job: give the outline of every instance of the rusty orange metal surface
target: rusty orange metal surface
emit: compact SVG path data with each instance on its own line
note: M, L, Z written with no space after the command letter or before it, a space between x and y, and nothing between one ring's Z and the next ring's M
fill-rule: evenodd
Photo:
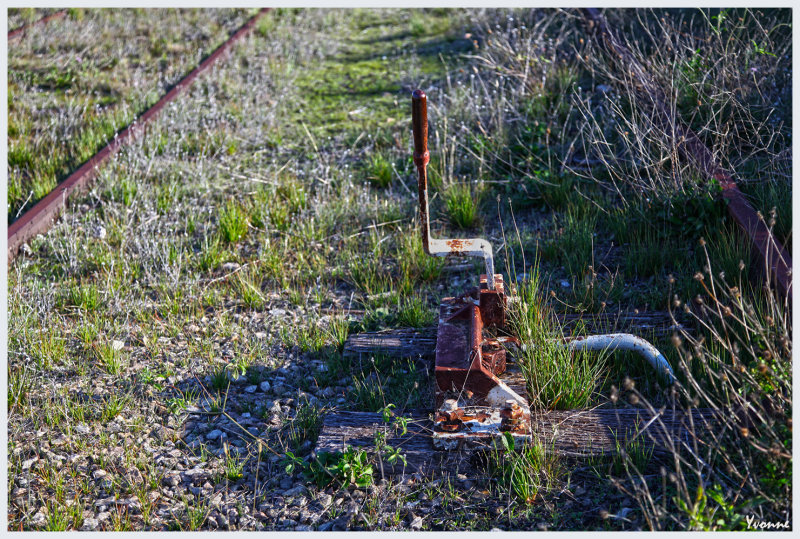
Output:
M462 394L466 391L471 392L471 399L478 400L485 398L492 389L497 386L497 375L502 374L506 366L506 350L498 341L484 334L485 329L503 329L505 322L505 290L501 274L497 275L495 280L497 289L488 290L486 275L481 275L480 301L477 306L470 298L445 298L440 309L440 319L437 336L435 367L435 375L440 401L447 391Z

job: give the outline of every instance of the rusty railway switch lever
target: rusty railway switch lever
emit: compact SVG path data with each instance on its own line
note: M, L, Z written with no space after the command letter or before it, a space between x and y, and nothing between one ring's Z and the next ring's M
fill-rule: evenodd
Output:
M491 291L495 289L495 280L493 250L490 244L484 239L435 239L431 237L428 204L428 185L426 168L430 160L427 143L428 128L427 113L427 95L421 90L417 89L412 94L412 122L414 146L413 160L418 172L418 185L423 248L427 254L435 256L471 256L483 258L485 262L488 287Z
M488 438L497 437L507 430L516 436L529 437L530 411L528 401L518 391L524 394L524 389L512 388L501 379L507 368L506 350L502 343L504 339L495 337L492 333L505 328L507 301L503 275L494 273L493 249L485 239L436 239L431 237L428 202L427 164L431 161L428 146L427 97L422 90L412 92L412 122L414 146L413 160L418 172L419 209L423 247L426 253L433 256L475 256L484 258L486 273L480 276L479 287L468 291L458 297L444 298L440 307L435 360L436 401L442 407L437 412L435 420L434 442L438 447L451 448L462 447L464 441L485 445ZM506 407L514 411L505 413Z

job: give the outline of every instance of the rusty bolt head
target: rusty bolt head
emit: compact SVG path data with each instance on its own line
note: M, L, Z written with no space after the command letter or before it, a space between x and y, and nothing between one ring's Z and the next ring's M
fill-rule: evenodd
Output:
M501 409L500 414L502 418L515 420L518 419L522 416L522 410L516 400L507 400L505 406Z
M436 416L436 422L446 422L461 421L464 414L464 409L457 409L452 412L445 412L439 411Z
M446 432L457 432L463 428L463 423L460 421L455 421L453 422L444 422L439 425L439 429Z
M500 414L504 422L509 421L515 423L521 418L523 414L523 410L515 400L507 400L505 406L501 409Z
M459 421L464 414L464 410L459 407L456 399L446 399L436 414L436 422L448 422Z

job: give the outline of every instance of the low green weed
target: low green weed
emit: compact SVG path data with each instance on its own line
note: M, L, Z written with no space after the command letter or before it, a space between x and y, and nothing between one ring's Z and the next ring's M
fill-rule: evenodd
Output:
M110 374L115 375L121 373L126 365L126 361L123 352L117 349L114 343L103 342L95 345L95 354L102 367Z
M417 295L404 299L398 298L397 309L397 323L401 326L416 328L422 328L430 326L435 323L435 317L434 313L427 305L423 298Z
M225 206L220 210L219 225L222 238L228 243L235 243L242 239L247 233L249 222L249 216L244 208L238 203L229 199Z
M377 187L384 188L388 187L391 183L393 178L392 166L388 159L383 155L379 153L373 155L367 165L366 177L371 183Z
M560 339L561 333L557 328L555 320L538 288L538 270L532 269L532 278L518 285L518 299L511 311L511 326L524 345L519 357L519 363L527 382L533 404L549 409L572 409L587 407L600 382L604 364L603 358L584 352L568 350Z
M474 196L473 191L469 184L457 183L448 187L444 193L444 199L446 212L451 223L456 227L462 229L470 229L476 226L479 221L478 207L480 202L480 198L481 191L477 191L478 196Z
M556 485L563 472L561 465L554 453L548 455L543 444L537 440L525 443L518 450L513 436L506 432L500 439L500 449L495 449L490 460L492 470L502 488L510 495L527 505L535 503L542 493L552 490Z

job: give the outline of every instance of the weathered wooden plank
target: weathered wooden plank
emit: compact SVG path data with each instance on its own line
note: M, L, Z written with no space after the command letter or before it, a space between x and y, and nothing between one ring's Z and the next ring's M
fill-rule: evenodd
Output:
M343 353L345 357L356 357L361 354L370 354L381 353L391 357L412 358L433 358L436 342L436 327L429 328L417 329L404 328L379 332L367 332L350 336L345 344Z
M356 357L360 354L370 354L381 353L391 357L410 358L431 358L435 355L436 337L436 326L419 329L406 328L386 330L379 332L366 332L350 336L345 345L343 354L347 357ZM628 331L646 338L670 336L676 329L668 313L659 311L645 313L631 314L608 313L598 314L580 314L558 315L557 317L566 334L570 334L580 323L584 325L588 334L607 333L617 331Z
M655 337L668 337L680 329L680 325L676 326L668 312L660 311L652 311L648 312L628 313L562 314L557 315L558 321L566 335L571 334L581 323L585 326L587 334L599 334L626 331L646 338Z
M470 455L459 452L436 451L431 442L432 423L427 414L419 413L411 414L407 435L400 436L385 422L380 414L369 412L334 412L326 415L315 448L316 453L343 451L347 445L367 450L374 455L375 447L375 433L382 429L386 434L386 444L401 448L407 462L407 466L398 465L392 466L384 461L384 471L386 475L412 474L418 472L427 473L444 469L453 470L453 473L468 473L474 470L470 463ZM380 473L377 469L376 475Z
M695 429L690 428L689 415L679 411L664 410L653 415L642 409L597 409L593 410L544 411L533 412L531 424L534 435L546 448L560 455L581 458L613 454L638 432L641 440L657 454L669 453L668 439L690 441L693 432L702 441L704 431L713 425L714 415L710 410L693 410L692 417ZM408 463L404 473L456 470L460 473L476 472L474 455L466 451L444 451L435 449L431 441L432 424L426 413L412 414L406 435L398 436L379 414L368 412L337 412L326 415L316 446L316 452L342 451L348 445L374 451L374 434L380 429L385 431L388 444L402 448ZM403 473L402 465L393 467L384 462L385 474L390 475Z
M702 437L703 432L714 424L714 413L709 409L693 409L691 420L688 415L681 411L666 410L652 414L645 409L625 409L559 410L540 412L532 412L532 430L546 446L551 448L561 455L584 457L615 453L619 447L624 447L626 442L639 433L639 438L656 453L669 453L668 440L690 440L694 428L695 435Z

